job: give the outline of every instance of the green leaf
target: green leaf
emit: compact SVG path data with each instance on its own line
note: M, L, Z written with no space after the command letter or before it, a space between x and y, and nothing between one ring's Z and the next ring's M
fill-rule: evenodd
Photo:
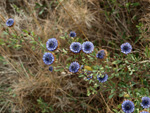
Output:
M65 40L66 38L64 36L60 36L61 39Z
M144 85L148 86L148 83L146 79L144 79L143 82Z
M140 3L138 2L134 3L131 4L136 7L140 5Z
M46 9L43 8L39 13L40 16L44 11Z
M116 93L112 94L109 96L109 99L111 99L115 94Z
M5 45L5 43L3 39L0 39L0 45Z
M63 51L66 55L67 53L67 52L64 48Z
M42 44L40 41L40 45L45 49L46 49L46 44Z

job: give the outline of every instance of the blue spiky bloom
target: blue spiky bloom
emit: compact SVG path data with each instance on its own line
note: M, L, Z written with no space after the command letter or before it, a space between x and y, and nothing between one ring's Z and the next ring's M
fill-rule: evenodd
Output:
M51 71L53 71L53 67L51 65L49 68L49 71L53 72Z
M141 111L143 112L139 112L142 113L150 113L146 111Z
M82 47L82 45L78 42L72 42L70 46L70 50L75 53L79 53L81 51Z
M126 42L127 43L123 43L121 46L121 52L125 54L127 54L131 52L132 50L132 45L131 47L130 43Z
M83 52L88 53L86 54L91 53L92 53L94 49L94 46L92 42L88 41L87 41L82 44L82 48Z
M43 58L43 62L47 65L49 65L53 63L54 61L54 57L52 53L44 53Z
M104 50L100 50L96 55L97 58L102 59L103 59L105 55L105 51Z
M50 38L52 39L48 39L48 41L46 43L46 47L49 51L53 51L57 49L58 45L58 42L56 38Z
M73 31L71 31L69 35L71 37L76 37L76 33Z
M132 113L134 110L134 103L133 102L129 100L125 100L124 102L123 100L122 107L123 112L128 113Z
M142 97L141 107L142 106L144 108L149 108L150 106L150 98L148 97Z
M79 72L78 71L80 68L80 66L78 62L73 62L70 64L69 71L73 73Z
M11 18L7 20L6 23L7 26L10 27L14 24L14 19Z
M99 75L97 75L97 80L102 83L107 81L108 77L108 75L106 74L102 77Z

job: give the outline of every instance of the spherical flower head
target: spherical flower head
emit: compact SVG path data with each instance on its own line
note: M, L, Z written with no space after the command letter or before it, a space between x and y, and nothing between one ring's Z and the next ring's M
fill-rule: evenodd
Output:
M43 62L47 65L49 65L53 63L55 58L54 57L52 53L44 53L43 58Z
M134 103L133 102L129 100L125 100L122 104L122 110L126 113L132 113L134 110Z
M73 62L70 64L69 71L73 73L79 72L78 71L80 68L80 66L78 62Z
M81 51L82 45L78 42L73 42L72 44L71 42L70 49L71 51L75 53L79 53Z
M6 25L9 27L13 26L14 22L14 19L11 18L6 21Z
M48 39L48 41L46 43L46 47L49 51L53 51L57 49L58 45L58 42L56 38L50 38L52 39Z
M96 55L97 58L102 59L105 57L105 51L104 50L100 50Z
M49 68L49 71L53 72L51 71L53 71L53 67L51 65Z
M88 41L87 41L82 44L82 48L83 52L85 52L87 54L92 53L94 49L94 46L92 42Z
M99 75L97 75L97 80L102 83L106 82L108 78L108 75L106 74L102 77Z
M142 106L144 108L149 108L150 106L150 98L148 97L142 97L141 107Z
M139 112L142 113L148 113L150 112L144 111Z
M121 46L121 52L125 54L127 54L131 52L132 50L132 45L131 47L130 43L126 42L127 43L123 43Z
M76 37L76 33L73 31L71 31L69 36L72 37Z

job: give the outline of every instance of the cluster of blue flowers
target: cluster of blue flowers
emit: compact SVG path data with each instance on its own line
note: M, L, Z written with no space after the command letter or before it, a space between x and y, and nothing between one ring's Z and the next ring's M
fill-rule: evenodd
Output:
M81 46L81 43L77 42L72 42L70 46L70 50L74 53L79 53L82 49L83 52L89 54L87 53L92 53L93 49L94 51L94 46L92 42L88 41L84 42Z
M74 53L78 53L81 52L81 49L84 53L88 54L92 53L94 50L94 44L92 42L88 41L87 41L82 44L78 42L72 42L70 46L70 50ZM47 50L51 51L52 52L56 50L58 48L59 44L58 40L55 38L51 38L46 42L46 46ZM132 113L134 110L134 104L133 102L129 100L125 100L124 102L123 100L122 106L121 104L123 112L128 113ZM46 65L50 65L54 63L55 59L55 57L53 53L46 52L43 56L43 61ZM78 69L83 69L84 67L85 66L81 65L81 68L79 63L75 61L76 62L72 62L69 67L69 71L73 73L76 73L80 70ZM124 43L120 46L121 50L121 52L127 55L127 54L131 53L132 49L132 45L131 47L130 43L126 42L127 43ZM145 109L149 108L150 106L150 98L148 97L143 97L142 99L141 106ZM105 59L107 55L107 51L103 49L99 51L98 52L96 55L97 58L100 59ZM108 75L106 74L99 75L98 73L97 78L97 80L102 83L106 82L108 78ZM11 18L6 21L6 25L9 27L12 27L14 24L14 19ZM69 36L74 38L75 36L76 38L76 33L73 31L71 31ZM92 79L93 76L89 75L90 73L91 75L91 71L88 71L87 74L90 76L87 76L88 81L89 80ZM53 72L53 67L51 66L49 66L49 71ZM148 113L150 112L144 111L139 112L142 113Z
M125 100L122 104L122 108L123 112L128 113L132 113L134 110L134 103L133 102L129 100ZM142 99L141 106L145 109L150 107L150 98L148 97L142 97ZM141 111L143 112L139 112L142 113L150 113L146 111Z
M58 47L58 42L56 38L52 38L48 39L48 41L46 43L46 48L50 51L55 51ZM44 53L43 57L43 61L46 65L50 65L55 61L55 57L54 56L52 53L46 53L48 52ZM53 72L51 71L53 71L53 67L51 66L49 67L49 71Z
M94 50L94 44L92 42L88 41L84 42L82 43L84 44L82 44L78 42L72 42L70 46L70 50L74 53L78 53L82 51L81 50L85 53L88 54L92 53ZM83 67L85 66L81 65L81 68L78 62L73 62L70 64L69 71L73 73L76 73L80 70L78 69L83 69ZM99 51L98 52L96 55L97 58L100 59L104 59L107 55L107 54L106 50L103 50L103 49ZM105 73L104 76L101 76L97 75L97 80L102 83L107 81L108 77L107 73L106 75ZM88 71L87 74L90 76L87 76L88 81L89 80L92 79L93 76L89 75L91 72L92 71ZM76 35L76 33L74 32L70 32L70 37L75 37Z
M81 50L85 53L88 54L92 53L94 50L94 44L92 42L88 41L84 42L82 43L84 44L82 44L78 42L72 42L70 46L70 51L74 53L78 53L82 51ZM69 71L73 73L76 73L80 70L78 69L84 68L82 67L84 66L80 67L79 63L75 61L76 62L73 62L70 64ZM121 46L121 52L124 52L122 53L127 54L131 52L132 48L132 46L127 42L128 43L123 43ZM107 56L107 51L103 49L99 51L98 52L96 55L97 58L103 60L101 59L105 59ZM105 73L103 76L97 75L97 80L102 83L107 81L108 77L107 73L106 75ZM76 38L76 33L73 31L71 31L69 36L74 38L75 36ZM92 77L93 76L88 76L87 78L89 81Z

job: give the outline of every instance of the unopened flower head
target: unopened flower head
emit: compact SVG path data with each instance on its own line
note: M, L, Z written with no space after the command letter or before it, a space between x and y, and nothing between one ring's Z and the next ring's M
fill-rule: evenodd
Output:
M106 56L106 54L104 50L100 50L96 55L97 58L102 59Z
M13 26L14 22L14 19L11 18L6 21L6 25L9 27Z
M144 108L149 108L150 106L150 98L148 97L142 97L141 107L142 106Z
M107 81L108 77L107 73L106 75L105 73L103 77L102 77L99 75L97 75L97 80L102 83Z
M71 31L69 36L72 37L76 37L76 33L73 31Z
M127 43L123 43L121 46L121 52L125 54L127 54L131 52L132 50L132 45L131 47L130 43L126 42Z
M122 104L122 110L126 113L132 113L134 110L134 103L133 102L129 100L125 100Z
M54 61L54 57L52 53L44 53L43 58L43 62L47 65L49 65L53 63Z
M78 71L80 68L80 66L78 62L73 62L70 64L69 71L73 73L79 72Z
M46 43L46 47L49 51L53 51L57 49L58 45L58 42L56 38L50 38L52 39L48 39L48 41Z
M53 67L51 65L49 68L49 71L53 72L51 71L53 71Z
M88 41L87 41L82 44L82 48L83 52L88 54L93 52L94 48L94 46L92 42Z
M71 42L70 49L71 51L75 53L79 53L81 50L82 49L82 45L78 42L73 42L72 44Z

